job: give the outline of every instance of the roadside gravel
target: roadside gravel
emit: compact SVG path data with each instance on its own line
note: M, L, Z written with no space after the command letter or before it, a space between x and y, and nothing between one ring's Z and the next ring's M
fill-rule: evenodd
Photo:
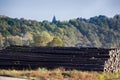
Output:
M0 76L0 80L28 80L26 79L22 79L18 78L6 77Z

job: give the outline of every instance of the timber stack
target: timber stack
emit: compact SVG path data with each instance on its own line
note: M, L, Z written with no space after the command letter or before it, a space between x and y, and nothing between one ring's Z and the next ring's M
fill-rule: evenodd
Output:
M10 46L12 47L7 47L7 48L0 51L0 68L3 69L33 69L42 68L53 69L62 67L63 68L71 70L75 69L83 71L103 71L110 72L111 70L115 70L115 72L119 70L120 68L120 64L119 66L120 60L120 50L113 49L97 48L92 48L88 47L84 48L70 47L36 47L18 46ZM110 68L113 67L115 68Z
M109 53L110 58L105 62L104 71L108 73L113 73L120 72L120 49L113 49L115 50L111 50Z

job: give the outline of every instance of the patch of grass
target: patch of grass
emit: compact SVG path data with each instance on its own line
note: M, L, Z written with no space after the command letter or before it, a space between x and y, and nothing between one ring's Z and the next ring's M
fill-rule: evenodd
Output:
M62 68L60 68L52 70L48 70L44 68L40 68L36 70L0 70L0 75L3 76L16 77L21 78L25 78L31 80L109 80L113 78L120 78L120 72L118 73L107 73L101 72L103 73L93 72L84 72L76 70L66 70Z

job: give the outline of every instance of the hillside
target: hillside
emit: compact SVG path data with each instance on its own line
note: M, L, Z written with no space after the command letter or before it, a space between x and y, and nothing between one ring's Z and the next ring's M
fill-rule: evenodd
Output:
M115 15L115 16L111 18L101 15L99 16L92 17L89 19L79 18L73 19L66 21L59 21L54 17L52 21L53 22L45 21L39 22L35 20L28 20L23 18L19 19L15 18L11 18L6 16L0 16L0 47L5 47L11 45L18 45L37 46L72 46L79 45L85 47L98 47L111 48L120 47L120 15Z

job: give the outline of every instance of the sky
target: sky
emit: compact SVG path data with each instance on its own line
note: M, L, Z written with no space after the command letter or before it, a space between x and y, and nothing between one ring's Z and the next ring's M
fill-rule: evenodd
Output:
M3 15L8 16L12 18L22 18L36 20L41 21L46 20L51 21L54 15L55 17L56 15L56 19L59 20L67 20L76 18L80 17L88 19L91 17L97 16L100 15L105 15L109 17L112 17L117 14L120 14L120 0L0 0L0 15Z

